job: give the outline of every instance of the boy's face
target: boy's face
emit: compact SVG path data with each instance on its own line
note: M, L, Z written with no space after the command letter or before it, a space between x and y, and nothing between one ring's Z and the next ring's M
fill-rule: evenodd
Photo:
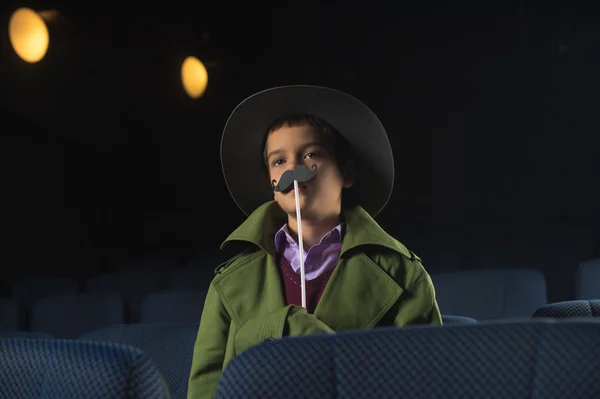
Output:
M286 125L270 133L266 143L266 152L270 181L275 180L277 184L281 176L286 170L294 169L298 165L304 164L310 169L314 164L318 165L315 177L309 181L299 184L299 193L300 205L303 218L319 219L337 215L341 212L341 202L342 188L350 187L354 181L345 179L332 154L317 132L310 125L292 126ZM279 205L286 213L294 218L296 217L295 194L292 186L290 190L274 193L275 199Z

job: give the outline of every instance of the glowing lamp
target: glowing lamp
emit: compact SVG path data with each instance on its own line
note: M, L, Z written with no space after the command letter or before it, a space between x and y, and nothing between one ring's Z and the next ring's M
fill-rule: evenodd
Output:
M47 52L49 45L49 35L48 28L42 14L37 13L31 9L27 8L18 8L12 15L9 22L9 39L14 50L20 58L29 63L36 63L43 59Z
M205 66L200 60L192 56L188 56L183 62L181 69L181 78L184 89L189 96L194 99L200 98L204 93L206 89L208 81L208 74Z

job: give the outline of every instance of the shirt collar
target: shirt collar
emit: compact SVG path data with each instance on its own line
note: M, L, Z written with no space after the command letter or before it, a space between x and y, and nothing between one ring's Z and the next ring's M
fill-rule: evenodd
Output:
M277 252L280 252L284 247L284 245L288 245L297 246L297 243L292 237L289 233L287 222L279 229L275 235L275 247ZM328 245L333 244L342 244L343 226L344 223L340 223L330 231L324 235L317 245L322 244Z

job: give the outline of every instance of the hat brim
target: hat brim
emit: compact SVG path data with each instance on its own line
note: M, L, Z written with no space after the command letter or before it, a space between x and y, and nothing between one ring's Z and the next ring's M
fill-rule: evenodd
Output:
M388 137L382 124L375 114L359 100L345 93L332 89L322 87L298 85L272 88L252 95L237 106L228 119L221 139L221 160L224 177L231 195L238 207L248 216L262 204L273 199L273 191L265 172L264 162L261 152L267 130L276 119L299 115L310 115L323 119L340 132L354 149L354 157L357 164L357 180L352 189L354 198L373 218L385 207L392 193L394 181L394 164L392 151Z

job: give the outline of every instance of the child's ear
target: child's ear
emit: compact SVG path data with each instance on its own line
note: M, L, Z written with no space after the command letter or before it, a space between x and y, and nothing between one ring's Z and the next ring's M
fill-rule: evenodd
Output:
M356 182L357 170L356 163L352 160L348 160L344 165L342 170L343 184L343 188L349 188L353 186Z

